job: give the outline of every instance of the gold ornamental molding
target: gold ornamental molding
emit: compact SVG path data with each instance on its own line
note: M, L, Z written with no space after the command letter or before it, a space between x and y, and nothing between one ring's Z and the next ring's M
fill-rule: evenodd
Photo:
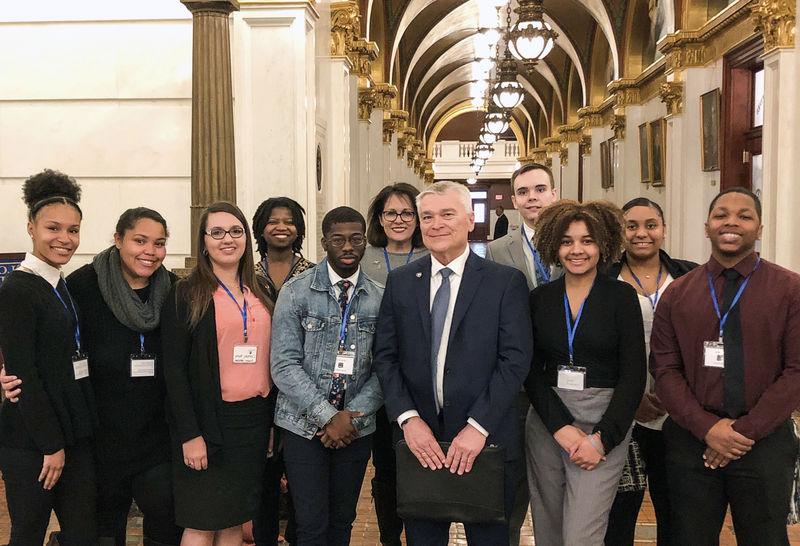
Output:
M424 177L423 179L425 184L429 185L434 183L434 176L435 174L433 170L426 170L424 173Z
M626 135L626 118L624 114L615 114L611 122L610 126L614 133L614 138L617 140L624 140Z
M752 19L755 26L755 30L763 33L765 54L777 49L789 49L795 46L796 16L796 3L792 0L760 0L752 9Z
M560 137L548 137L542 140L547 154L559 153L561 148L561 141Z
M398 97L398 91L397 87L391 84L383 83L376 83L374 86L376 100L375 103L375 108L381 109L385 111L387 110L391 110L393 102Z
M331 3L331 31L330 50L331 56L340 57L349 56L353 43L359 39L360 31L360 12L357 0L346 0Z
M375 105L375 92L374 88L360 88L358 91L358 114L359 120L369 122L373 110Z
M393 134L396 130L396 120L389 118L385 118L382 123L382 127L383 141L384 144L391 144Z
M587 106L579 109L577 112L579 119L583 122L584 128L591 128L602 127L606 124L604 118L604 113L600 106Z
M416 136L416 128L406 126L398 129L397 148L397 155L398 159L402 158L406 153L406 149L411 147Z
M560 148L559 152L560 164L564 166L568 165L569 154L568 153L568 148L565 146Z
M547 159L547 151L545 147L538 147L530 150L530 157L532 161L540 164L544 164Z
M558 127L556 131L560 134L560 139L563 144L580 142L584 125L582 121L580 121L572 125L566 125Z
M378 58L379 50L378 46L375 42L362 40L355 40L347 50L347 55L353 64L353 71L359 78L359 87L367 87L373 83L371 72L372 63Z
M385 113L385 117L383 121L383 143L391 143L393 134L404 128L409 116L407 111L400 110L390 110Z
M666 82L662 84L660 93L661 101L665 103L667 108L667 116L673 116L682 113L683 109L683 93L684 89L683 82L671 81L673 82Z
M591 155L591 151L592 139L590 135L586 135L582 135L579 143L580 153L582 156L586 156Z
M659 43L659 50L663 53L666 58L666 63L665 72L670 73L681 70L685 68L701 66L705 65L704 54L704 45L698 38L699 32L682 30L666 35Z
M613 96L615 100L614 105L614 109L624 111L625 107L631 105L635 105L640 103L640 91L635 78L620 78L609 83L607 87L609 94Z

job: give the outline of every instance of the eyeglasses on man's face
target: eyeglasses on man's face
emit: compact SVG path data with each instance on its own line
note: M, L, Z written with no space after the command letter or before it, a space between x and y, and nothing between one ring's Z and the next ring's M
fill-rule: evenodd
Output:
M236 239L240 238L244 235L245 231L243 227L239 226L234 226L227 230L220 227L215 227L205 232L209 236L213 239L218 240L222 239L229 234L232 238Z
M394 222L398 217L404 222L411 222L416 216L415 212L411 210L406 209L398 213L397 211L393 210L386 210L382 212L383 219L387 222Z
M350 244L355 248L363 247L366 243L366 239L363 235L357 234L358 235L353 235L348 239L343 236L338 235L334 235L326 239L327 243L336 248L342 248L346 243L349 239Z

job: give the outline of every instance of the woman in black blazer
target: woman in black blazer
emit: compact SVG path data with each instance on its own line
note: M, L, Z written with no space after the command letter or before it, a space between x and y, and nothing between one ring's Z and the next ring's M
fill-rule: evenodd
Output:
M161 360L161 344L158 324L161 308L175 279L161 264L166 256L167 225L163 217L154 210L140 207L126 210L118 220L114 236L115 244L97 255L93 261L68 276L66 283L78 309L82 346L90 356L90 380L96 399L99 421L94 440L97 481L97 523L99 537L120 546L126 544L127 517L134 498L144 517L144 538L146 546L178 545L182 531L174 523L169 437L165 416L165 390ZM10 375L1 379L6 395L12 402L29 390L16 376Z
M0 462L11 521L10 545L28 546L43 543L52 509L56 512L62 532L61 544L82 546L96 542L95 499L96 492L92 439L97 420L87 358L81 339L77 307L61 275L61 267L67 264L79 246L82 213L78 205L80 188L73 178L47 169L27 179L23 187L24 199L28 207L28 232L34 246L20 266L0 286L0 345L8 372L25 381L26 391L16 404L4 402L0 414Z
M657 523L657 539L659 546L670 544L670 510L665 463L665 447L661 428L667 416L655 392L652 378L648 373L648 385L637 409L628 460L611 510L605 543L610 546L634 545L636 522L647 486L654 507ZM625 281L637 291L644 324L645 343L649 355L649 341L655 309L662 294L673 281L698 266L693 262L671 258L662 248L666 234L663 210L658 204L646 198L636 198L623 205L625 225L626 250L618 261L608 268L606 275Z
M537 220L535 242L547 266L560 262L565 276L538 287L530 294L535 357L525 386L533 406L526 425L529 472L536 542L550 545L569 544L602 545L608 516L625 459L634 413L644 390L646 365L642 319L635 291L627 284L599 273L597 264L618 258L622 245L621 211L611 204L599 202L581 204L571 201L561 201L545 209Z
M256 515L267 456L268 431L272 421L274 401L270 398L269 347L273 302L268 298L265 285L258 282L254 270L251 234L243 213L233 204L221 202L209 206L200 218L197 245L198 264L188 277L178 282L170 292L161 317L162 338L170 341L163 346L169 422L173 448L173 468L176 523L185 528L182 545L242 545L242 525Z

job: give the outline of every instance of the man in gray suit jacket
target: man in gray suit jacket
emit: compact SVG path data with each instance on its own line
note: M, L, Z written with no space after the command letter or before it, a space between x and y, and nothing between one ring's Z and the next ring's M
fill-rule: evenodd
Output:
M489 243L485 259L516 268L526 275L529 290L549 281L554 272L544 266L533 244L534 225L542 209L558 200L558 195L553 183L553 174L547 166L535 163L530 163L522 166L512 174L511 181L513 206L519 212L523 222L519 229L512 230L506 235ZM510 545L515 546L519 544L520 529L524 521L530 499L526 473L523 471L518 485L513 509L509 519L509 531ZM520 417L524 425L530 405L526 394L522 391L519 405L521 412ZM526 442L526 458L529 456Z

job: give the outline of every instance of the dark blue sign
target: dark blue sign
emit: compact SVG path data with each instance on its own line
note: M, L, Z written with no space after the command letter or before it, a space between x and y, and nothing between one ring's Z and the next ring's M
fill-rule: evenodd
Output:
M18 267L25 257L25 253L0 253L0 285L4 281L6 277Z

